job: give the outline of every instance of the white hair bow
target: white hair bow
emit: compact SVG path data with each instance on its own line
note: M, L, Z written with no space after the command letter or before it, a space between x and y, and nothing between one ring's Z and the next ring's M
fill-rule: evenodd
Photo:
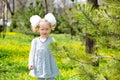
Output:
M52 24L50 25L52 26L56 24L56 20L53 14L51 13L49 13L45 15L44 19L45 19Z
M37 15L32 15L34 16L30 17L30 21L32 28L33 28L37 27L42 18L41 17ZM54 26L56 24L56 20L53 14L52 13L48 13L48 15L47 13L43 19L46 19L49 23L50 21L51 26Z
M32 27L37 27L41 19L41 17L37 15L32 15L34 16L30 17L30 22Z

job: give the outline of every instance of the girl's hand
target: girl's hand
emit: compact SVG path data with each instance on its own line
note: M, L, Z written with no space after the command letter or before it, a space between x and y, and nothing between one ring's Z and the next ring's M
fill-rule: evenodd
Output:
M29 70L33 70L33 65L30 65L29 68Z

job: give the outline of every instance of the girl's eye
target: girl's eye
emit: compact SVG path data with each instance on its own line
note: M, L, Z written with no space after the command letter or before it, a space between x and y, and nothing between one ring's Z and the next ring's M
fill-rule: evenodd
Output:
M45 29L40 29L43 30Z

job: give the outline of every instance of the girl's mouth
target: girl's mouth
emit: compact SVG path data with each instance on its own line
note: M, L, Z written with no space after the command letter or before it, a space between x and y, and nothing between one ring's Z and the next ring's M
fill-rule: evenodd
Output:
M45 35L47 35L47 33L42 34Z

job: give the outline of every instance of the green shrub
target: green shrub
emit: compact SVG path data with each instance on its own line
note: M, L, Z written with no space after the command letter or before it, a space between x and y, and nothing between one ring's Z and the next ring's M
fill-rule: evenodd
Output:
M16 12L12 19L12 24L10 28L10 31L21 32L19 33L29 34L33 34L32 29L31 31L30 17L33 15L38 15L42 17L43 17L44 13L45 15L44 7L41 3L40 4L38 0L36 7L33 7L32 4L27 8L24 9L19 11L20 10L16 11ZM34 34L38 35L39 34L35 33Z

